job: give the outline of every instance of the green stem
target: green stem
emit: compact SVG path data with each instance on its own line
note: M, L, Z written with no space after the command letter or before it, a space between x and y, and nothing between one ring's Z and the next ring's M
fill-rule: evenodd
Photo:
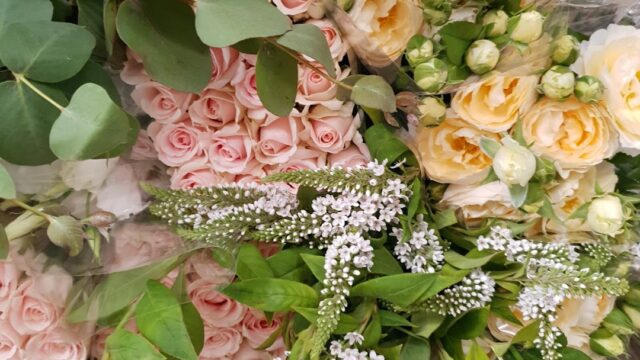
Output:
M12 203L19 207L32 212L33 213L43 218L48 222L51 222L51 216L47 214L42 211L27 204L19 200L15 199L9 201L13 202Z
M33 91L45 100L62 112L64 109L64 107L58 103L39 89L25 77L21 74L17 74L13 73L15 78L18 83L23 83L26 85Z
M139 297L127 310L127 312L125 313L120 321L114 329L114 333L123 328L130 319L134 313L137 306L139 302L142 297ZM109 360L109 354L106 348L105 349L101 358L101 360Z

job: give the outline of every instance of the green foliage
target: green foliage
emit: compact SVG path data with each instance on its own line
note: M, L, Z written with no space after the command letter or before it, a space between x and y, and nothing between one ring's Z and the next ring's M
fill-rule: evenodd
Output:
M143 337L125 330L119 329L109 336L106 341L106 346L105 350L108 354L110 360L129 360L133 359L156 360L162 360L167 358L161 354Z
M332 56L325 37L322 32L317 26L310 24L298 24L293 26L292 30L281 36L277 41L281 45L300 53L308 56L319 62L323 66L325 71L332 77L336 77Z
M90 0L76 0L78 11L78 25L85 27L94 37L96 41L94 52L95 55L106 59L108 55L105 43L105 30L103 17L104 7L104 1Z
M494 252L484 251L478 251L476 248L468 253L464 256L454 251L449 251L445 253L445 261L455 267L461 269L471 269L480 267L486 264L490 261L498 254Z
M274 277L274 274L266 260L262 256L260 252L255 245L249 244L240 246L237 257L236 273L241 280L247 280L255 278L270 278Z
M464 64L464 54L473 41L481 37L483 33L483 26L478 24L464 21L455 21L447 24L440 29L438 33L442 40L448 60L453 64L459 66Z
M5 26L10 24L19 22L51 20L53 13L53 8L52 3L48 0L4 0L0 2L0 30Z
M78 88L87 83L92 83L98 85L107 91L112 101L117 104L120 105L121 100L111 76L104 68L94 61L90 60L85 65L76 75L64 81L58 83L54 86L62 91L67 98L71 98Z
M49 224L47 228L47 236L51 242L60 247L67 249L70 256L75 256L79 254L83 247L83 234L82 227L79 221L71 216L66 215L62 216L49 216Z
M359 105L381 110L387 112L396 112L396 104L395 95L392 88L381 76L371 75L359 79L355 84L351 92L350 98Z
M447 331L447 335L463 339L473 339L481 335L485 331L490 313L489 308L477 308L469 311L465 314L455 320L450 326Z
M293 281L271 278L256 278L248 280L235 282L224 288L222 292L226 295L244 304L264 311L275 312L280 312L289 311L293 306L308 307L315 307L318 303L318 294L310 287L304 284Z
M417 337L409 336L403 346L400 355L399 360L421 360L426 359L431 352L431 348L428 341Z
M0 198L5 199L12 199L16 197L16 190L15 185L10 175L2 164L0 164Z
M316 279L321 282L325 279L324 262L324 257L316 255L308 254L300 254L303 260L310 270Z
M615 165L618 178L617 188L621 191L626 192L631 192L640 189L640 156L631 157L630 155L619 153L609 161Z
M256 78L257 88L260 99L265 107L272 113L276 115L285 117L289 115L295 103L295 99L297 91L298 77L298 65L296 59L279 47L272 43L264 41L260 48L256 64Z
M0 260L5 260L7 257L9 253L10 247L9 240L3 225L1 223L0 226Z
M395 135L390 127L384 124L375 124L367 129L365 132L364 137L373 158L379 161L386 160L391 163L397 160L400 160L403 155L409 152L409 148Z
M395 258L386 248L382 247L382 248L375 249L373 253L374 255L373 259L374 263L370 271L373 274L390 275L402 273L403 269Z
M404 274L391 275L372 279L358 284L352 288L351 295L354 296L377 298L389 301L400 306L408 306L414 303L426 299L435 282L437 274L415 273L402 273Z

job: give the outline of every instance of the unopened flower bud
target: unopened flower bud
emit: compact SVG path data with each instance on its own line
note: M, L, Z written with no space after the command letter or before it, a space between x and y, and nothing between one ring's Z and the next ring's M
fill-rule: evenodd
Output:
M502 10L491 10L484 15L482 19L482 25L486 25L493 24L493 26L487 35L490 37L494 37L502 35L507 32L507 27L509 18L507 14Z
M556 65L549 69L543 76L541 80L541 90L547 97L558 100L566 99L573 93L575 84L575 75L570 69L564 66Z
M411 67L415 67L421 63L425 62L431 58L434 54L434 44L432 40L427 38L422 35L416 35L412 37L407 45L406 55L405 56Z
M580 45L578 41L574 36L570 35L563 35L555 40L552 45L552 59L555 63L563 65L570 65L574 63L578 57L580 49Z
M419 117L419 124L424 127L430 127L439 125L445 118L446 114L446 106L442 99L434 97L425 97L418 105Z
M441 59L433 58L426 62L419 64L414 70L414 80L420 88L427 92L433 93L439 91L446 83L448 75L448 69L446 64Z
M526 44L528 44L540 38L542 34L543 29L544 17L538 11L527 11L511 19L510 20L511 29L510 38L514 41Z
M536 159L532 152L509 137L506 137L502 140L503 144L497 151L493 159L493 170L501 181L508 185L516 185L525 186L533 176L536 170Z
M585 75L580 77L576 79L575 90L575 94L578 100L585 103L591 103L596 102L600 100L604 92L604 86L600 80L592 76Z
M467 50L465 58L465 61L468 67L476 74L484 74L494 69L500 58L500 52L495 43L489 40L483 39L474 41Z
M605 356L617 357L623 354L625 350L624 344L620 338L609 331L602 328L597 330L591 334L591 338L589 344L591 349L596 353Z
M592 230L597 233L611 236L615 236L620 230L624 224L624 214L622 204L620 198L612 195L606 195L592 201L588 208L587 221Z
M97 211L90 216L87 220L88 223L97 227L107 227L116 222L117 218L113 213L104 211Z

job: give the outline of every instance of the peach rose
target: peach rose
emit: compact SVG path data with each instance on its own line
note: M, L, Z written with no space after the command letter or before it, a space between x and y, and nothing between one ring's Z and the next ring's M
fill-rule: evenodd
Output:
M176 169L173 173L170 180L172 189L190 189L200 187L208 187L231 182L233 178L226 175L219 174L215 172L204 158L201 158L194 161L192 161Z
M336 98L337 86L335 83L328 80L317 72L309 67L305 66L300 66L299 72L298 89L296 98L296 102L303 105L315 105L319 104L324 106L333 110L339 110L344 103ZM339 69L337 72L336 77L339 79L343 77ZM325 69L319 65L318 69Z
M557 314L557 318L554 323L563 333L567 338L568 345L590 353L589 341L590 337L589 335L599 327L604 319L613 309L615 305L615 297L605 295L598 297L593 296L584 298L570 298L565 300L559 307Z
M237 99L247 110L247 116L252 119L259 121L261 121L270 116L272 116L270 112L265 109L259 97L257 89L256 71L254 66L249 66L245 73L243 78L238 83L235 87L235 94Z
M313 1L311 0L272 0L274 4L283 14L291 16L301 14L307 11L311 5Z
M239 324L243 319L247 309L245 306L229 298L215 289L220 284L203 279L198 279L188 285L187 292L195 307L197 308L205 323L217 327L230 327Z
M132 148L130 156L132 160L155 160L159 157L154 147L153 142L146 130L141 129L138 134L136 142Z
M20 360L25 359L22 348L27 337L19 334L11 325L7 320L0 320L0 360Z
M154 137L154 146L158 153L158 159L165 164L169 166L175 167L183 165L195 158L194 157L204 155L203 143L201 140L203 136L201 131L187 123L183 122L175 123L165 124Z
M459 215L464 222L471 225L482 222L484 218L520 219L521 215L518 209L514 208L511 202L511 197L507 186L499 180L485 184L479 185L461 185L453 184L448 186L440 202L440 206L446 208L454 208L459 209Z
M13 298L16 293L21 273L12 262L4 261L0 261L0 318L5 319L7 315L7 311Z
M16 295L12 300L8 312L10 322L12 326L19 334L28 335L43 333L57 324L62 314L62 310L48 300L46 300L34 285L33 279L27 279L18 287Z
M343 58L346 53L348 49L348 45L342 38L339 31L334 24L334 23L326 19L311 19L305 23L310 24L317 26L323 33L327 41L333 60L339 61Z
M533 143L531 150L535 153L555 161L561 170L573 170L584 171L616 153L618 145L616 134L610 123L611 119L607 111L603 106L584 104L573 98L560 102L545 98L536 103L524 117L522 125L522 133L527 143Z
M208 325L205 325L205 342L199 358L201 360L215 360L226 359L238 351L242 342L242 336L239 331L234 328L219 328Z
M253 143L244 124L234 124L228 124L212 135L208 153L211 166L214 170L221 172L228 172L234 174L241 173L247 169L254 158L252 147Z
M337 153L346 148L354 137L360 124L360 115L352 116L353 104L349 102L338 110L332 110L326 107L320 105L315 107L307 114L303 117L302 121L307 134L304 136L308 138L306 142L311 146L328 153Z
M265 120L263 123L254 126L253 132L255 140L255 156L258 161L264 164L273 164L286 163L297 150L298 138L298 134L302 127L299 116L293 115L292 116Z
M486 137L499 140L498 135L477 129L460 119L453 117L454 113L449 113L447 119L437 127L421 128L418 134L418 149L422 165L431 179L438 182L465 185L475 184L483 180L488 175L492 163L491 159L480 150L479 143L482 137Z
M234 278L234 273L230 270L219 265L213 258L210 250L203 250L194 255L189 258L188 262L193 270L193 274L188 277L193 278L193 280L202 279L214 284L229 284Z
M137 85L152 80L148 74L145 69L140 56L135 53L131 49L127 47L126 51L127 59L121 72L120 71L120 76L121 80L127 84L132 85Z
M231 47L227 47L223 48L210 48L210 50L212 61L212 73L210 81L207 88L220 89L229 84L236 75L236 74L244 69L242 63L239 52L235 49Z
M204 127L219 128L230 122L239 123L242 119L244 114L244 110L242 106L236 99L232 89L228 88L219 89L207 88L200 94L200 98L192 103L189 109L189 114L191 119L194 123Z
M480 129L493 132L499 132L506 131L512 127L520 116L524 115L536 101L538 96L536 89L538 82L538 76L517 76L509 77L498 75L493 75L489 77L465 87L456 93L452 100L451 108L464 120Z
M41 332L35 335L28 340L25 346L25 358L31 360L86 360L88 353L85 341L81 337L87 334L82 331L74 330L58 327L46 332Z
M242 324L242 334L246 339L246 340L251 347L256 348L265 342L272 334L278 330L282 323L283 316L274 316L272 320L269 322L261 311L250 309L246 314ZM278 338L267 350L269 351L283 347L284 345L282 338Z
M144 83L138 84L132 92L131 96L135 102L143 111L156 120L163 123L170 123L177 122L185 118L189 107L195 98L195 95L176 91L166 86L154 81L149 81Z

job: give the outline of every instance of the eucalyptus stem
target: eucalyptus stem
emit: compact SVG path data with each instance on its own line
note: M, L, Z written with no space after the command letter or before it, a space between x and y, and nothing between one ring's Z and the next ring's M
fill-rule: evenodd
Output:
M25 77L21 74L17 74L13 73L15 78L18 83L22 82L26 85L33 91L45 100L62 112L64 109L64 107L58 103L39 89Z
M38 209L31 206L21 201L16 199L11 199L13 200L8 200L12 203L17 206L33 213L43 218L48 222L51 222L51 216Z

